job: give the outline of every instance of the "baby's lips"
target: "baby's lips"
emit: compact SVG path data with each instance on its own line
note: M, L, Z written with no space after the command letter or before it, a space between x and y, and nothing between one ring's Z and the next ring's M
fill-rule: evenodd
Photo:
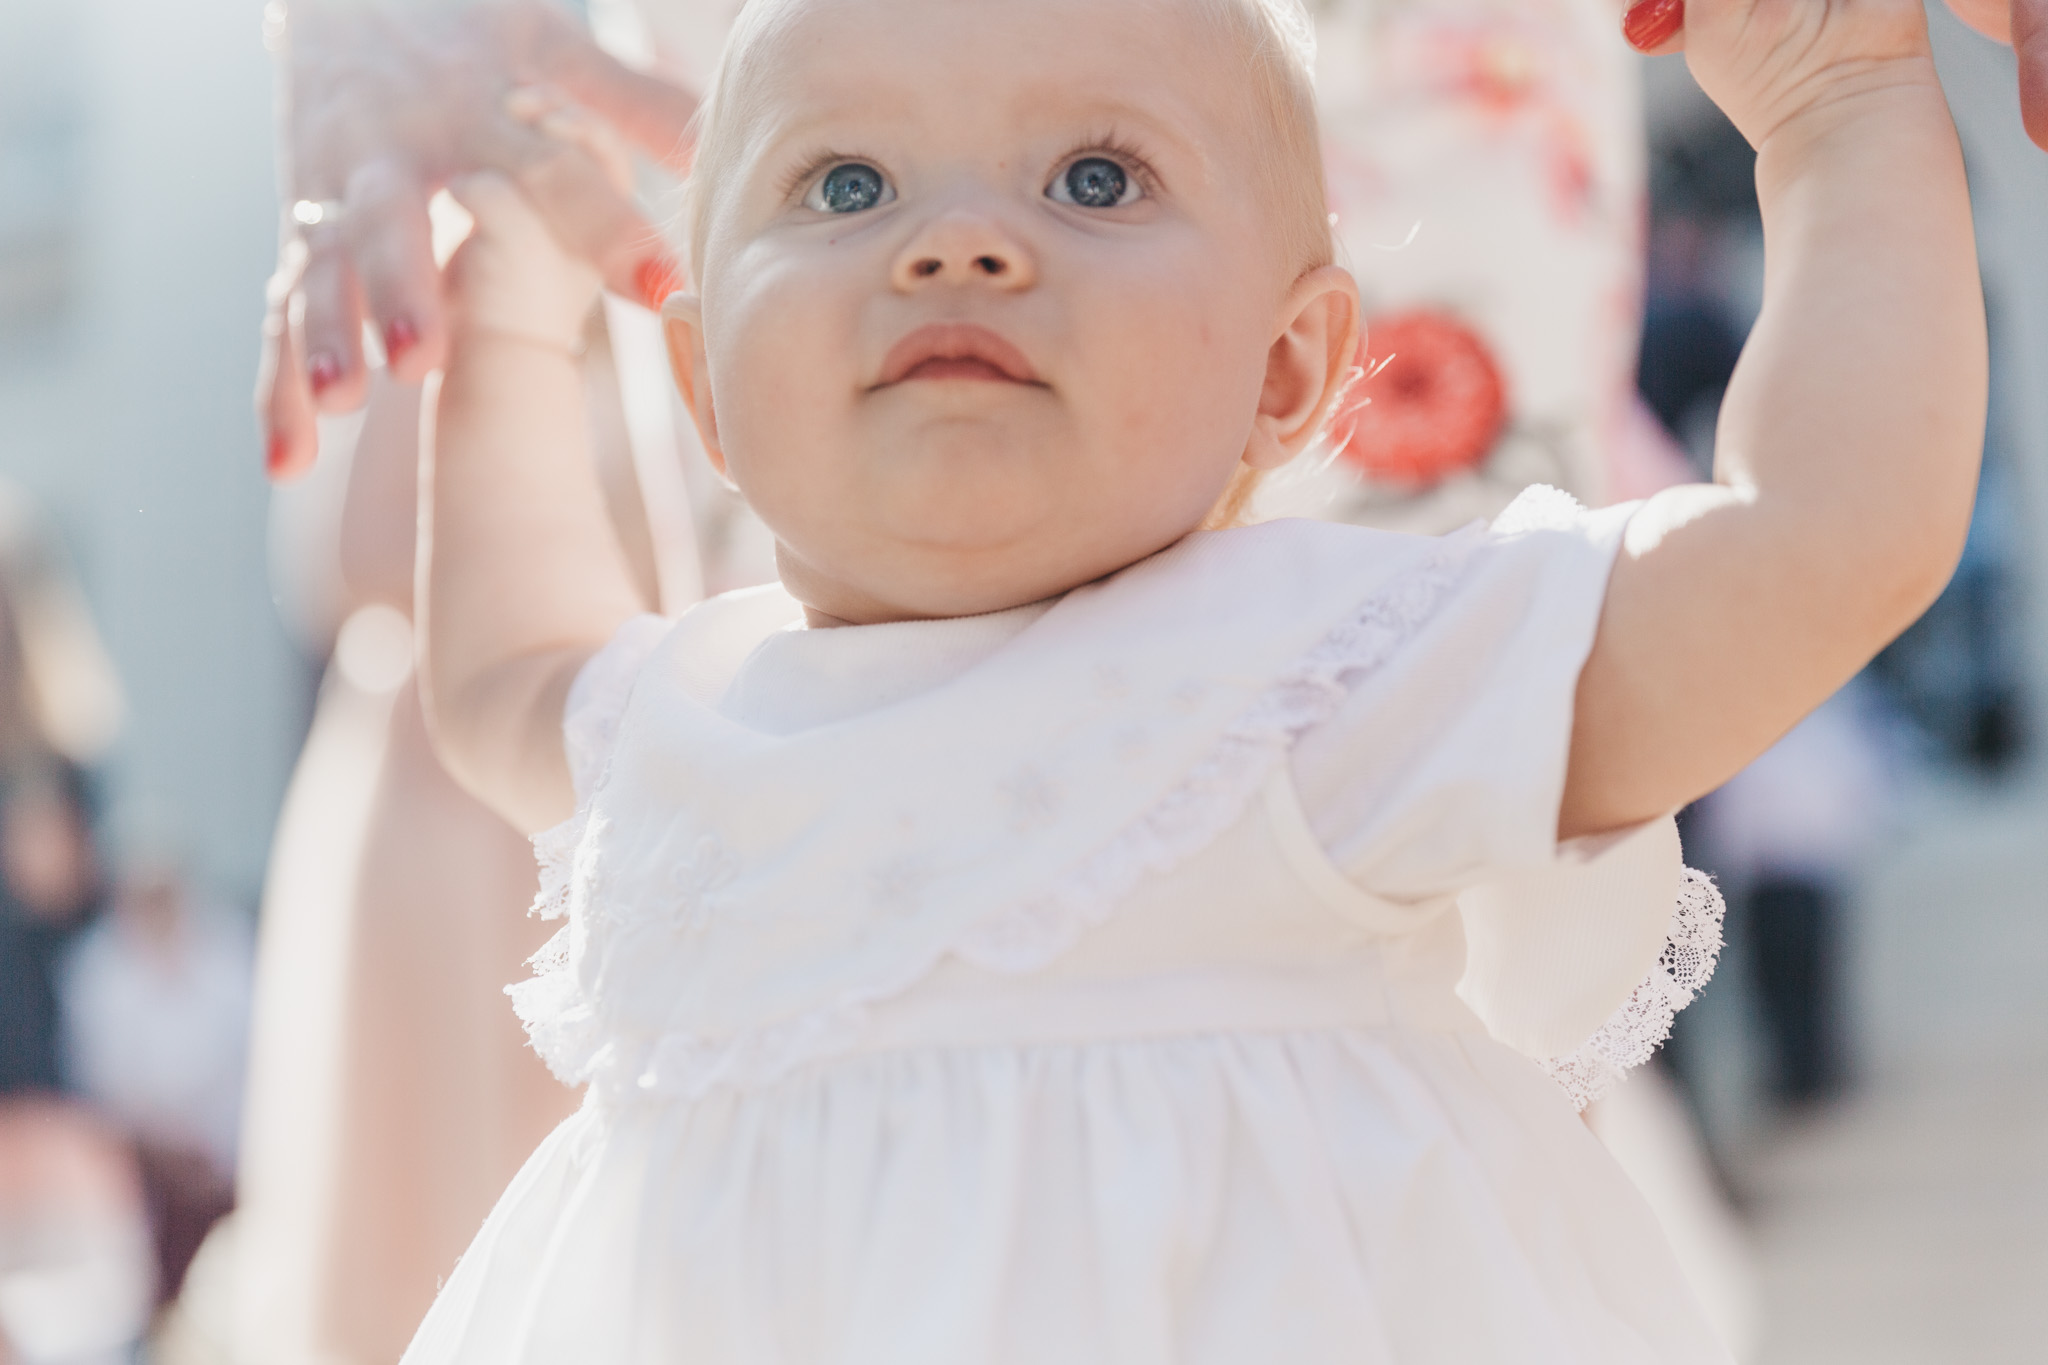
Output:
M1682 31L1685 18L1685 0L1641 0L1628 9L1623 18L1623 32L1631 45L1641 52L1653 52Z

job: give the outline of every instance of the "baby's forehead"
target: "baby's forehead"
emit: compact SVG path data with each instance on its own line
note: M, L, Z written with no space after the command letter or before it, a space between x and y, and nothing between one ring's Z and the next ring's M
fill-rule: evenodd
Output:
M713 228L743 201L767 203L792 158L932 153L952 146L985 157L993 147L1028 159L1136 135L1140 142L1165 144L1198 184L1244 185L1283 240L1283 253L1297 271L1329 262L1330 245L1312 81L1314 36L1300 0L751 0L737 21L703 119L688 214L691 257L704 264ZM1055 149L1040 145L1056 135L1072 145Z
M736 29L726 116L747 124L747 141L789 132L803 123L928 118L936 110L989 116L1012 128L1087 116L1149 115L1190 137L1243 130L1254 83L1244 79L1248 55L1217 15L1246 0L755 0L753 22ZM934 124L923 131L943 135L949 128Z

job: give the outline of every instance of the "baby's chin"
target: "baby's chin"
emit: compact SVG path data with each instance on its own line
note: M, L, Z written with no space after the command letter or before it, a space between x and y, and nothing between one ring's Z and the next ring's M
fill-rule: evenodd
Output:
M781 571L786 588L816 616L851 624L986 615L1055 597L1145 558L1180 536L1089 536L1072 526L1065 531L988 544L925 540L869 540L864 548L835 547L808 554L785 539L779 542Z

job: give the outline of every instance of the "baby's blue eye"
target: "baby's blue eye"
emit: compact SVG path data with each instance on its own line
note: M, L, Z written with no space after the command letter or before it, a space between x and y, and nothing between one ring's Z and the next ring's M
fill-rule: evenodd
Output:
M1139 198L1141 192L1123 166L1106 157L1090 156L1076 160L1057 176L1047 193L1057 201L1088 208L1103 209L1118 207Z
M806 206L818 211L840 214L863 212L887 201L894 196L879 170L865 164L848 162L836 166L815 183L805 199Z

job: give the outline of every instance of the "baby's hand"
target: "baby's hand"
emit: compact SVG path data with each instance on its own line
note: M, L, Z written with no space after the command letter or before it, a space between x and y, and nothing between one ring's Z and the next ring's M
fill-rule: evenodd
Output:
M1753 145L1759 148L1786 126L1867 95L1903 86L1937 87L1922 0L1651 0L1630 10L1630 36L1649 51L1684 50L1695 79Z
M448 289L457 343L465 331L485 331L574 353L601 280L596 268L562 248L532 205L509 178L493 171L465 176L449 184L450 193L476 220L473 232L448 263ZM630 167L623 150L600 121L542 91L522 90L508 98L508 107L517 116L597 161L622 192L630 191Z

